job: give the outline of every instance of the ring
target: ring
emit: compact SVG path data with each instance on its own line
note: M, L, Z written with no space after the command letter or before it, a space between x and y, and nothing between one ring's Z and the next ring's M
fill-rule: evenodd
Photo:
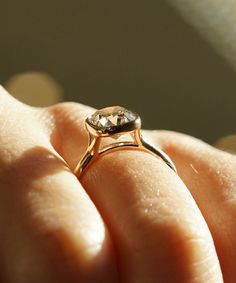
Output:
M138 114L125 108L118 106L114 106L101 109L86 118L85 125L89 135L89 144L86 152L74 170L77 177L81 177L81 174L87 169L89 164L90 164L106 153L127 149L136 149L148 152L163 160L172 170L177 173L176 167L168 155L158 148L146 142L143 138L141 132L141 120Z

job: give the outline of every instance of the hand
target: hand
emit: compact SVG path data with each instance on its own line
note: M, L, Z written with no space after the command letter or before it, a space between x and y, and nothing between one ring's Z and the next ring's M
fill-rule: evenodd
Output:
M236 260L235 196L236 192L236 157L216 149L194 138L171 132L162 131L146 132L146 137L161 147L173 160L177 168L179 176L172 171L162 160L144 152L124 150L105 155L92 165L79 182L72 172L87 147L87 134L84 128L84 119L94 109L75 103L64 103L43 109L32 108L19 102L0 89L0 247L1 254L0 271L0 282L9 283L64 283L82 282L121 283L215 282L223 282L222 273L226 283L236 282L235 264Z

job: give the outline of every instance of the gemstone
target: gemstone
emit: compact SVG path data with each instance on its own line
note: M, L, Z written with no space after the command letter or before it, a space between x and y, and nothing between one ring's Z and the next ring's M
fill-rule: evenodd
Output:
M138 115L127 109L119 106L111 106L113 107L109 107L101 109L97 111L89 117L87 119L88 123L93 127L100 130L105 133L105 132L109 132L109 130L115 129L115 128L124 126L126 124L134 121L137 119Z

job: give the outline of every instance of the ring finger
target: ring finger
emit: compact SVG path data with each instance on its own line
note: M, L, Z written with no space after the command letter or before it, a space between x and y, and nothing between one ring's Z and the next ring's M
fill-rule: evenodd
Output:
M122 278L122 282L199 282L222 282L222 277L212 238L207 226L189 191L177 176L168 168L164 162L146 153L128 150L109 154L102 157L88 169L81 182L99 210L113 237L119 260L119 268ZM81 131L82 125L76 124L75 120L83 122L77 113L81 106L72 105L72 109L69 104L58 106L64 108L64 118L61 123L69 137L70 128L74 131L72 142L67 139L65 147L61 146L60 151L69 164L73 164L76 156L80 155L75 145L85 138L85 132ZM70 161L68 150L73 157Z

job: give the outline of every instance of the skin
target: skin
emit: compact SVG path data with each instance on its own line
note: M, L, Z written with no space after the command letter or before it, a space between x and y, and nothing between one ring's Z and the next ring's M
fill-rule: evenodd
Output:
M17 101L1 87L0 92L0 250L0 282L9 283L55 283L81 282L126 283L212 282L217 283L223 282L232 283L236 281L235 263L236 259L236 230L235 226L236 206L236 157L212 147L203 142L192 137L177 133L165 131L144 131L145 137L161 148L173 159L178 171L178 176L161 160L149 154L135 150L118 151L105 155L92 164L79 181L73 173L74 168L86 149L87 143L87 134L84 127L84 118L95 110L77 103L61 103L48 108L32 108Z

